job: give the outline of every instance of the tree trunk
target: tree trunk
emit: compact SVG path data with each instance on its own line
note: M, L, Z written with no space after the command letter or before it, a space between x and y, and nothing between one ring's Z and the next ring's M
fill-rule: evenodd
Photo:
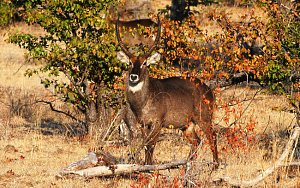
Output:
M95 84L93 83L89 83L87 79L86 78L84 82L86 87L85 90L85 92L87 100L87 106L85 114L85 118L87 131L89 134L94 131L95 125L96 121L97 122L99 115L98 117L97 106L97 101L93 96L93 92L95 92L99 93L95 87Z

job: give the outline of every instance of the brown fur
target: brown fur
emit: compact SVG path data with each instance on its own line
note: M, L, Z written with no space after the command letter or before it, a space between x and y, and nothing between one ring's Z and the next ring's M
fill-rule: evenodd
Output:
M129 124L135 124L133 120L133 116L140 125L146 147L145 156L145 164L153 164L153 153L156 142L161 130L164 127L169 128L171 124L173 128L181 129L189 142L192 144L191 154L196 154L196 150L201 141L201 130L205 133L210 145L213 155L214 162L218 163L217 145L216 138L216 134L212 126L212 116L214 105L214 97L213 93L206 85L201 83L199 80L193 81L177 78L159 79L149 78L147 70L141 70L143 74L141 78L145 82L142 90L134 93L127 89L126 93L127 97L128 107L125 122Z
M201 141L201 135L202 131L205 133L213 153L213 161L218 165L218 158L216 134L212 126L212 117L215 100L213 93L209 87L202 83L197 79L192 81L188 78L187 80L176 77L161 79L149 78L147 67L159 59L159 55L155 54L150 57L151 53L156 47L159 42L160 34L160 23L158 19L158 31L157 36L153 45L147 53L142 56L137 57L130 53L121 40L119 31L118 19L116 25L116 33L119 44L123 52L118 54L118 58L122 61L130 64L130 68L128 72L127 88L126 92L127 96L127 112L125 115L125 123L131 127L136 123L140 124L142 134L144 138L144 144L146 148L145 153L145 164L153 164L153 152L158 137L163 127L167 128L171 125L175 128L183 130L188 140L192 144L191 157L196 154L196 150Z

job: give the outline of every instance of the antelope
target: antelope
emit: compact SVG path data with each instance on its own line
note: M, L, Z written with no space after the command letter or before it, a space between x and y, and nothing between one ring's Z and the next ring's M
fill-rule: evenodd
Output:
M193 160L195 156L197 148L201 142L201 134L205 133L213 155L213 162L218 167L218 157L216 133L212 125L212 116L215 100L212 90L198 79L182 79L179 77L172 77L164 79L158 79L149 77L148 71L148 67L160 60L160 54L156 53L151 55L153 51L157 48L160 38L161 27L159 17L158 19L158 28L156 37L154 43L144 55L134 56L125 46L120 37L118 19L116 22L116 34L117 40L122 51L117 52L117 58L123 63L129 64L128 76L126 86L126 95L129 114L129 118L125 117L125 123L131 122L133 115L140 126L141 132L144 138L145 154L145 164L153 164L153 154L156 142L162 128L176 128L182 130L188 141L192 144L190 156Z

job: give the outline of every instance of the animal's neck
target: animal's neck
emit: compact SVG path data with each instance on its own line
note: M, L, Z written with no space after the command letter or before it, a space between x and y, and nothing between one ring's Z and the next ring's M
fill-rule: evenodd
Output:
M144 86L145 82L143 81L138 82L140 83L134 84L128 84L128 92L134 93L133 94L142 92L144 90Z
M149 90L149 84L150 84L148 75L146 78L145 78L135 85L132 85L128 83L127 88L127 100L130 105L130 106L135 113L141 113L141 111L144 106L147 102L148 98L150 97Z

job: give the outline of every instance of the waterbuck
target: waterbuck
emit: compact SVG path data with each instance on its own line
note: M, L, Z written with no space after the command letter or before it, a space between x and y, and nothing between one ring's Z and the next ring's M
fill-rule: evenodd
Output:
M147 68L161 59L159 53L151 54L155 49L160 39L160 32L161 28L159 18L158 21L158 29L156 38L153 45L150 48L148 52L143 55L135 56L126 48L120 37L118 19L116 23L116 34L118 42L122 50L117 53L117 57L121 62L129 64L128 76L126 94L128 106L128 110L134 117L140 126L142 134L144 138L145 150L145 164L153 164L153 153L156 142L162 128L176 128L182 130L188 141L192 144L191 153L191 157L195 156L197 147L201 142L201 136L204 131L209 143L213 154L213 160L216 165L218 164L218 156L216 134L212 126L212 115L215 101L213 93L210 88L199 80L190 78L184 79L177 77L173 77L165 79L157 79L149 77Z

